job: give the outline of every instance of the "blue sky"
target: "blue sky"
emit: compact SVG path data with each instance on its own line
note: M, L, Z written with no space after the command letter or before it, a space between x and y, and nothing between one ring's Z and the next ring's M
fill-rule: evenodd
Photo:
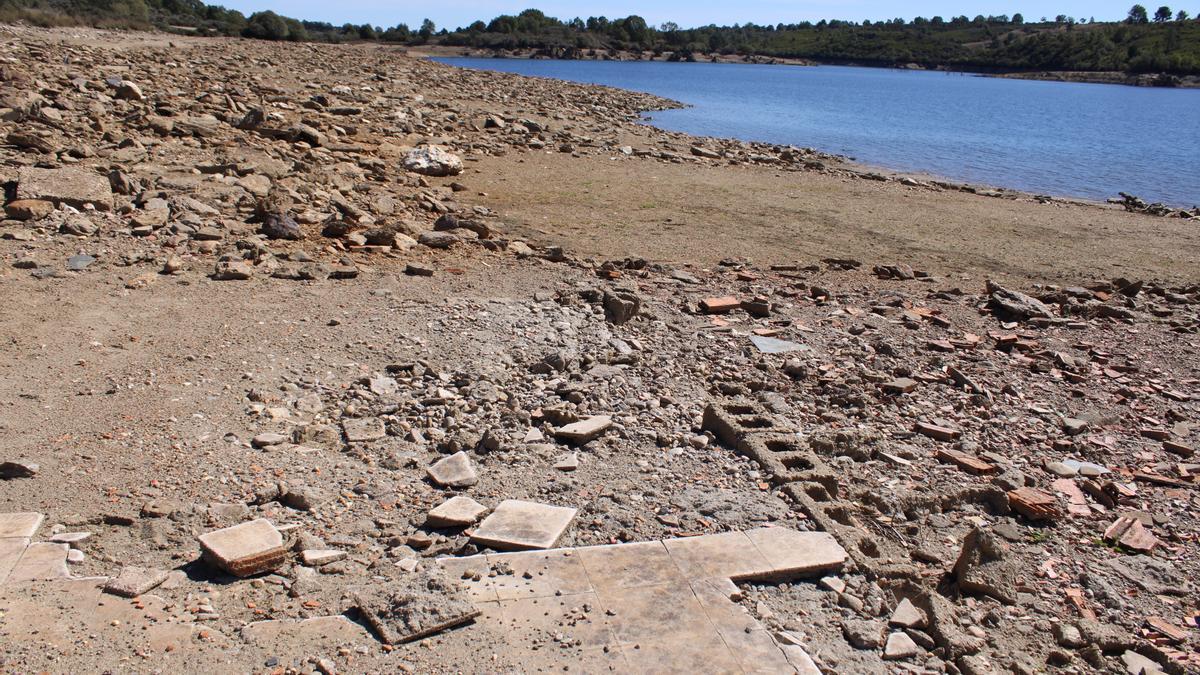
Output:
M564 19L602 15L612 18L638 14L655 26L671 20L684 27L715 23L721 25L750 22L761 24L794 23L806 20L837 19L858 21L920 16L991 15L1021 13L1029 20L1059 14L1101 20L1122 19L1134 0L1061 0L1051 3L1014 0L1007 2L916 0L902 3L877 0L742 0L736 3L725 0L665 0L651 3L620 0L581 2L566 0L440 0L436 2L391 2L384 0L345 0L336 3L314 0L208 0L245 13L268 9L297 18L329 22L339 25L349 22L387 27L404 22L415 28L427 16L440 28L464 26L477 19L488 20L499 14L513 14L530 7L541 9L549 15ZM1200 10L1200 0L1191 0L1185 5L1170 4L1173 9L1186 9L1193 14ZM1159 5L1142 1L1152 12Z

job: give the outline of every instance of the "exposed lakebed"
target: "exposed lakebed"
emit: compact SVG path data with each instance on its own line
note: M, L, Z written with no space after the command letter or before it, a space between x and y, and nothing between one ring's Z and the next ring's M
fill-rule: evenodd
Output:
M691 107L648 113L651 123L661 128L693 134L797 145L850 156L865 164L1046 194L1103 200L1123 191L1177 206L1200 204L1200 121L1200 91L991 78L949 73L831 66L811 67L727 64L446 58L437 60L454 65L613 86L650 93L683 102Z

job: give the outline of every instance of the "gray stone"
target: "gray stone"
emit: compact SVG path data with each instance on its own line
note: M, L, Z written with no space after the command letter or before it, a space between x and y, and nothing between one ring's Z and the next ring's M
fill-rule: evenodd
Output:
M909 635L901 631L897 631L892 633L888 636L884 650L884 658L888 660L899 660L911 658L915 656L919 653L919 648Z
M964 541L962 550L954 568L954 573L958 580L959 586L964 592L985 594L1009 604L1014 604L1017 599L1016 581L1018 573L1017 562L1010 558L1008 545L991 532L976 528L969 533Z
M342 420L342 425L346 440L350 442L367 442L381 439L386 436L386 430L383 421L377 418L354 418Z
M884 645L884 628L883 623L875 620L848 620L843 623L843 632L846 639L853 647L860 649L878 649Z
M553 432L556 438L575 444L585 444L600 437L612 424L612 418L604 415L599 415L575 422L556 429Z
M436 177L441 177L457 175L463 172L463 164L460 158L437 146L421 146L410 151L403 160L403 165L406 170L419 174Z

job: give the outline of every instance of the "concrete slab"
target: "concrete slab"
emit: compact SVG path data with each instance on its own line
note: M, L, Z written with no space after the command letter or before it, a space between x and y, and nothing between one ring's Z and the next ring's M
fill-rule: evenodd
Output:
M4 583L24 552L30 541L28 537L8 537L6 538L0 538L0 584Z
M689 578L728 577L734 579L751 579L765 577L772 568L759 550L743 532L729 532L719 534L664 541L664 545L683 574Z
M27 512L25 513L0 513L0 538L17 537L33 538L44 519L44 514Z
M649 673L654 672L754 673L800 672L813 675L820 673L810 657L797 645L781 643L737 602L741 593L733 579L788 579L822 573L840 567L846 555L826 533L803 533L781 528L766 528L749 533L735 532L676 540L439 559L439 563L450 578L458 580L481 613L475 621L490 625L507 638L509 652L530 671L552 671L568 666L572 671ZM544 649L544 636L556 635L556 649Z
M767 561L771 570L766 577L795 578L841 569L847 559L847 553L828 532L798 532L784 528L760 528L746 532L747 537Z
M576 509L515 500L505 500L480 524L471 537L472 542L502 551L541 549L552 548L565 531L577 513Z
M24 582L39 580L62 579L70 576L67 566L67 556L70 550L69 545L65 544L39 542L29 544L16 564L11 571L6 582L8 585Z

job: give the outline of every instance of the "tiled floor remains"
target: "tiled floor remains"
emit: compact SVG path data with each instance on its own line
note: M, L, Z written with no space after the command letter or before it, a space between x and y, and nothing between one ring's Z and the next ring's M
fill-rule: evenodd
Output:
M738 603L737 581L783 581L837 571L848 557L830 534L774 527L662 541L494 554L437 560L451 579L458 579L481 612L478 622L487 622L505 636L504 652L530 672L568 668L573 672L663 673L671 672L736 673L820 673L801 647L779 641ZM107 578L73 578L67 568L68 544L32 541L42 523L41 513L0 514L0 634L6 640L37 640L39 644L66 647L87 634L92 639L127 640L134 635L149 653L164 654L196 645L197 635L212 646L228 638L202 629L185 615L173 616L159 596L144 595L135 600L102 594ZM318 642L336 638L367 638L364 628L339 615L299 621L264 621L245 627L241 637L252 642L293 635Z
M781 644L735 600L739 591L734 581L783 581L835 571L844 564L847 554L827 533L802 533L783 528L761 529L662 541L440 559L449 577L459 579L483 613L477 621L498 623L508 640L507 649L532 671L569 665L573 672L819 673L807 654L796 645Z

